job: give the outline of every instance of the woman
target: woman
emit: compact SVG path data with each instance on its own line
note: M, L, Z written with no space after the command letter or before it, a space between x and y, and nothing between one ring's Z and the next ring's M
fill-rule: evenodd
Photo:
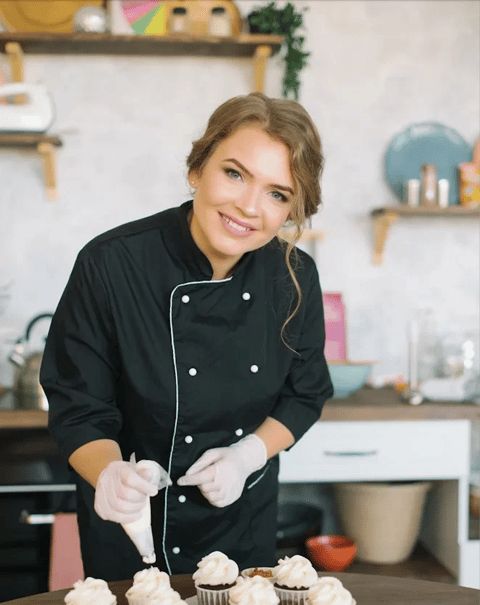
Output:
M79 255L52 322L40 377L50 404L49 427L77 475L78 517L85 573L110 580L130 577L144 565L119 524L137 518L145 496L156 492L126 461L133 452L137 459L154 460L166 469L174 483L152 499L152 521L159 567L171 573L192 572L200 558L213 550L222 550L242 567L273 564L275 553L276 505L278 486L278 453L292 446L319 417L324 401L333 394L324 354L324 324L321 292L315 264L309 256L275 237L287 220L295 224L298 238L305 220L315 213L320 203L319 178L323 163L319 136L308 114L298 103L254 94L232 98L213 112L204 135L194 143L187 161L189 183L194 191L193 201L109 231L88 243Z

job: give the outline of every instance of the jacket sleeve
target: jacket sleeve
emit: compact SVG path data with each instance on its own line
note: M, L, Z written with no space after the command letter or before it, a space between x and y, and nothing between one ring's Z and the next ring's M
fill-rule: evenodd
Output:
M303 435L319 418L325 401L333 395L333 388L324 354L325 330L322 296L317 269L312 261L312 269L309 287L302 293L305 312L297 345L289 373L273 410L270 415L283 424L290 430L297 442Z
M115 402L115 384L118 373L118 358L113 326L106 290L93 260L84 253L80 253L51 323L41 366L40 380L49 402L49 428L64 455L68 458L77 448L90 441L106 438L116 440L121 426L121 414Z

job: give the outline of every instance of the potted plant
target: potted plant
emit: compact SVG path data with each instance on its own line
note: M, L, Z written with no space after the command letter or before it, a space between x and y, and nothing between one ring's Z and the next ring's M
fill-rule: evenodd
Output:
M284 36L283 53L284 51L285 70L282 85L282 93L285 98L292 97L298 101L300 85L299 74L306 65L309 52L305 52L303 47L305 38L296 32L303 27L303 12L308 9L297 10L291 2L280 8L274 0L265 6L257 8L247 15L250 33L264 33L275 34Z

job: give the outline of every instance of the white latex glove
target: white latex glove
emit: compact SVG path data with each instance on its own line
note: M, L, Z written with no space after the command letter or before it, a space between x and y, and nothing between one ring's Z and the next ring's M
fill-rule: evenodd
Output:
M246 480L250 474L264 466L267 460L267 453L265 443L254 434L250 434L236 443L228 447L216 448L208 450L186 471L185 475L179 478L177 482L178 486L197 486L206 499L213 505L217 507L224 507L236 501L241 495Z
M113 461L108 464L99 476L96 484L94 508L98 515L104 520L122 523L129 523L139 519L148 497L156 496L158 492L158 484L151 483L154 478L145 470L137 469L134 463L123 461Z

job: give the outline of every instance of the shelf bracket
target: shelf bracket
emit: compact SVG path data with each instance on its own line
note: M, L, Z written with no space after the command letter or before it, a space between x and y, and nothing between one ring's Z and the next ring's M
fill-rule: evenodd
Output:
M23 51L19 43L15 42L8 42L5 46L5 50L10 62L11 80L13 83L24 82L24 70ZM26 96L23 94L13 96L13 102L16 104L22 104L26 103Z
M56 178L55 161L55 150L53 144L46 142L42 142L37 145L37 150L43 158L43 165L44 179L47 196L49 200L55 200L57 197Z
M254 58L254 92L259 92L263 93L265 86L265 76L267 60L272 55L272 50L270 46L266 45L258 45L255 51Z
M374 216L374 247L373 264L378 266L382 264L385 245L390 227L397 219L398 217L397 213L389 211L379 213Z

